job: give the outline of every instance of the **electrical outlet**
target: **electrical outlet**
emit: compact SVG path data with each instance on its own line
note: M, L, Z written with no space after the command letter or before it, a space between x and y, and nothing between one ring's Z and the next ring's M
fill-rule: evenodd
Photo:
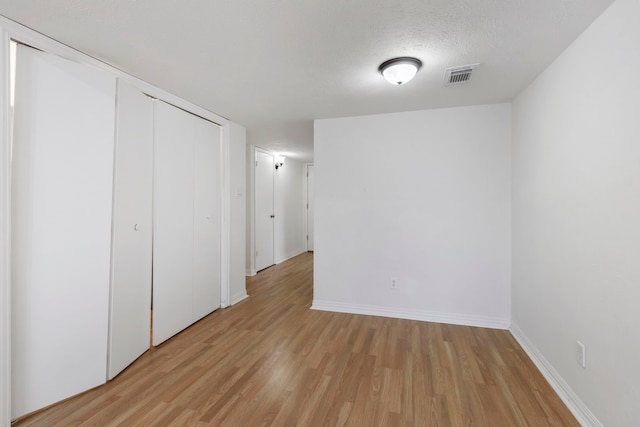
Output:
M391 278L390 281L390 288L393 289L397 289L398 285L398 280L395 278Z
M586 350L585 346L582 342L578 341L576 341L576 351L577 361L580 365L582 368L586 368Z

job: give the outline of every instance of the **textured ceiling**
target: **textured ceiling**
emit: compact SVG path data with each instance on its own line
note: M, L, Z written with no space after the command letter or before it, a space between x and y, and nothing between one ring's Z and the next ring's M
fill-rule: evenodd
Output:
M247 127L250 143L286 152L304 161L310 160L312 155L313 119L509 101L526 86L611 4L613 0L183 0L0 0L0 14L119 68L209 110ZM376 71L380 63L395 56L416 56L424 62L423 68L412 82L400 87L390 86ZM480 62L468 86L443 87L443 68Z

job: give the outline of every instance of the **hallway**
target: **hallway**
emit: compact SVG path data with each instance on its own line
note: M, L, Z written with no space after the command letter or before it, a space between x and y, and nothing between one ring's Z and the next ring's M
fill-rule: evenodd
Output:
M351 426L574 426L578 424L508 331L309 310L312 299L313 253L305 253L247 279L247 288L250 298L232 307L215 312L158 347L149 351L111 382L26 419L18 426L205 426Z

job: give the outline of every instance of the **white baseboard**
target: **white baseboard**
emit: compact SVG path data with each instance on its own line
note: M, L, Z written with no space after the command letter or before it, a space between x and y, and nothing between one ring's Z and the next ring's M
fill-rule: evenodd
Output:
M509 330L542 374L559 396L581 425L587 427L604 427L603 425L554 368L525 334L513 321Z
M230 304L231 306L236 304L248 298L249 296L246 292L241 292L234 295L230 298Z
M274 265L279 264L288 260L294 257L306 252L303 248L298 250L294 251L287 255L283 258L281 259L275 260ZM250 269L246 269L245 273L246 277L252 277L256 275L257 275L257 271L255 270Z
M369 315L386 317L406 319L432 322L497 329L509 329L510 323L509 319L496 318L485 316L479 316L465 315L454 313L444 313L383 307L327 301L314 300L310 309L345 313Z
M297 250L292 252L286 255L284 258L276 260L275 263L275 264L279 264L290 259L303 253L306 252L304 249L299 249Z

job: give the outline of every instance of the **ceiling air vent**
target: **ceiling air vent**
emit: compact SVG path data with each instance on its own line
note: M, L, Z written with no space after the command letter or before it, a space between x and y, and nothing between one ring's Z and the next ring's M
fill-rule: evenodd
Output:
M471 77L473 70L480 64L472 64L463 66L453 67L445 69L444 80L445 87L446 86L458 85L468 83Z

